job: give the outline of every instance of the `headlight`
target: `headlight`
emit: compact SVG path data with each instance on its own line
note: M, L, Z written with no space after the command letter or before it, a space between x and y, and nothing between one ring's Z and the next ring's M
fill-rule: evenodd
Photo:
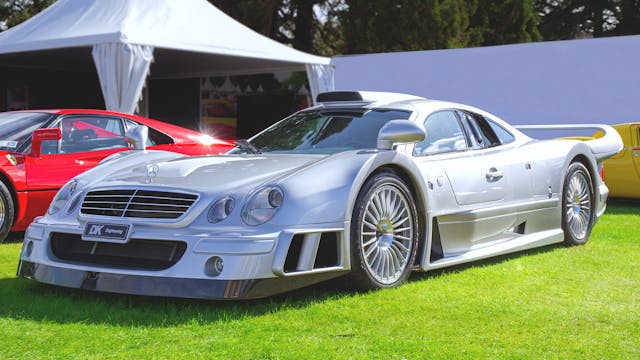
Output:
M284 198L284 192L278 187L270 186L261 189L254 193L249 199L245 205L242 212L242 220L248 225L253 226L260 225L270 220L277 212L282 205Z
M49 214L52 215L56 213L63 208L66 203L75 190L77 186L77 182L74 178L60 189L52 201L48 211Z
M233 210L235 206L235 200L231 197L226 197L217 201L210 207L207 218L210 223L217 223L225 219L230 215Z
M69 214L76 210L80 203L81 203L83 192L81 191L74 195L71 199L70 204L65 212L65 214Z

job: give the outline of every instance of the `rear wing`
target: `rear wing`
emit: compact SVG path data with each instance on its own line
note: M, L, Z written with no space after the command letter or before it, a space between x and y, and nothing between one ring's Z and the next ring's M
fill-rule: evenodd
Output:
M591 151L598 160L602 160L612 156L621 151L623 147L623 143L621 138L617 131L612 126L601 124L567 124L563 125L528 125L514 126L519 130L594 130L602 132L601 136L593 137L585 139L585 143L590 147Z

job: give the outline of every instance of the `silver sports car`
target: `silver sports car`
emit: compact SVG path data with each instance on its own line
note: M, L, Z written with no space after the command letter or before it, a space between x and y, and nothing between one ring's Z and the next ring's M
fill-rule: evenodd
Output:
M126 135L134 150L113 155L91 170L71 180L58 193L45 216L36 219L26 232L17 275L41 282L81 289L145 295L198 298L252 298L268 296L346 274L354 287L365 289L395 287L406 281L412 270L426 271L554 243L585 244L597 218L605 211L608 190L601 178L601 161L619 151L623 145L616 131L605 125L589 125L606 133L603 137L589 141L567 140L535 140L491 114L469 106L401 94L366 92L333 92L319 95L317 106L293 114L246 141L237 141L237 148L224 155L191 157L166 152L145 150L145 128L138 127Z

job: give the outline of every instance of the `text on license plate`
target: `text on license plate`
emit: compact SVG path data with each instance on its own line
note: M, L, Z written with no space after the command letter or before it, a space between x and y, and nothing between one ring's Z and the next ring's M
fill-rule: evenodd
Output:
M83 238L94 239L116 240L123 241L127 239L130 227L129 225L117 224L93 223L87 223L84 230L83 234Z

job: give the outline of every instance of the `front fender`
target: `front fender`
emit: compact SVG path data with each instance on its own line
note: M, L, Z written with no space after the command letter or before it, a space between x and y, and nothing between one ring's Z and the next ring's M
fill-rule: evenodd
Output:
M363 150L365 151L349 151L333 155L322 161L318 162L295 173L280 181L280 185L285 189L285 204L278 215L272 220L273 224L283 225L333 223L338 222L349 222L360 190L368 178L382 167L387 166L392 166L401 168L409 175L417 197L423 197L423 192L425 188L424 180L414 174L419 174L418 169L410 158L403 154L393 151Z

